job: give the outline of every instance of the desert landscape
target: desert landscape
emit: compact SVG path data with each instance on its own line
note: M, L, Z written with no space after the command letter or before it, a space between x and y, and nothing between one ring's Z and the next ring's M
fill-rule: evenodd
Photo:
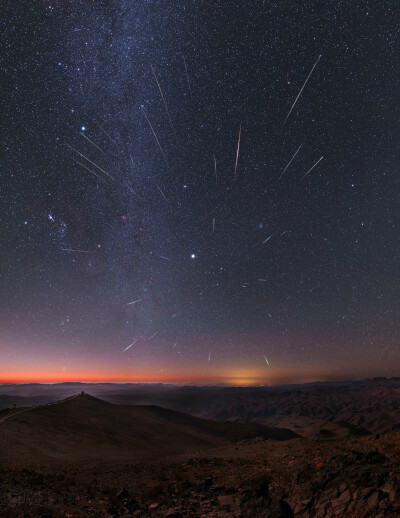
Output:
M351 382L251 388L151 386L106 384L68 384L3 387L1 405L8 398L19 399L16 408L3 408L0 412L0 513L6 517L40 516L101 517L269 517L394 517L400 514L400 450L399 399L400 379L378 379ZM103 400L82 390L61 400L54 399L64 392L75 391L79 387L97 394L103 393ZM188 406L192 400L192 415L175 409ZM33 406L21 404L39 397L42 403ZM170 409L156 405L157 400L169 403ZM152 404L136 404L144 399Z

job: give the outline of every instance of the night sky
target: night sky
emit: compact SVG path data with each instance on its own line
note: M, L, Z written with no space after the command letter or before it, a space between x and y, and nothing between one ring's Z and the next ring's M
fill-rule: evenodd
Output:
M1 51L0 302L0 382L55 381L145 381L256 384L399 375L400 267L398 136L398 30L391 1L228 1L38 0L1 3Z

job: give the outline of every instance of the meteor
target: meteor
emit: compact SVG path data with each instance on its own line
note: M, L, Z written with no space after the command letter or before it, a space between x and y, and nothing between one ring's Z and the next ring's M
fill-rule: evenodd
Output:
M96 173L80 162L74 159L73 160L74 162L82 167L88 171L102 181L102 182L107 183L105 180Z
M167 166L168 166L168 163L164 152L161 146L160 142L150 121L145 111L143 106L141 106L141 108L146 119L150 127L156 141L162 154Z
M76 249L70 249L62 248L59 250L70 252L84 253L88 253L92 254L96 252L93 251L91 251Z
M289 117L297 102L311 75L319 61L321 57L321 55L320 54L317 60L314 64L308 76L305 81L296 98L290 109L288 114L284 122L282 127L284 127Z
M127 351L128 349L134 345L137 341L135 338L134 342L133 342L125 348L123 352Z
M104 128L97 123L96 124L101 130L110 140L111 142L119 148L120 148L120 147L115 140L113 140L111 136L104 130Z
M103 153L106 153L98 146L88 137L82 132L79 133L95 147L100 151Z
M302 178L301 180L303 180L318 164L323 158L323 155L308 171Z
M188 74L187 66L184 54L182 51L183 61L184 63L186 76L189 90L191 98L192 102L193 101L192 90L191 91L191 86Z
M278 179L279 180L280 180L290 165L297 154L300 150L302 146L301 144L294 154L289 162L283 171Z
M237 177L237 169L239 154L240 145L241 135L241 130L242 122L240 122L239 132L237 148L236 158L234 175L235 181Z
M264 354L264 358L268 366L270 366L268 360Z
M78 151L68 144L64 144L68 147L75 152L80 156L86 160L98 169L105 174L110 178L118 183L119 183L115 178L100 167L97 165L84 155Z
M161 194L168 203L168 200L163 192L160 187L156 184L155 184L158 189L159 190Z
M152 65L150 65L151 69L158 87L168 116L175 138L175 139L177 143L177 138L175 130L170 114L166 101L164 96L159 82Z

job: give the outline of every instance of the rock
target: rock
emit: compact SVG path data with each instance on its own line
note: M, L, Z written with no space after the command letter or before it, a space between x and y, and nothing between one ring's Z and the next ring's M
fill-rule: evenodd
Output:
M232 506L234 503L234 499L233 495L220 495L222 496L218 496L218 504L221 506Z
M164 518L183 518L183 515L178 511L174 509L168 509L164 515Z
M375 509L378 505L379 501L386 497L387 499L387 496L383 491L379 490L375 491L368 497L367 502L367 506L370 510Z
M125 488L124 488L118 492L117 495L116 495L119 500L123 500L129 498L131 495L129 491Z

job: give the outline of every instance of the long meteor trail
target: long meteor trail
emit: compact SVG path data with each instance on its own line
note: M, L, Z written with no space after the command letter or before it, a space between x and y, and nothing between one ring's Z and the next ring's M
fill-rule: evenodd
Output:
M298 100L305 87L313 72L321 57L321 55L320 54L317 60L314 64L302 87L299 92L294 102L291 107L287 116L282 126L283 127L284 127L288 119Z
M68 144L64 144L68 147L90 163L95 167L105 174L110 178L118 183L119 183L113 176L108 173L103 169L93 162L91 160Z
M191 86L188 73L187 66L184 54L182 51L183 60L185 68L186 76L188 85L191 98L191 99L193 103L193 97L192 93Z
M175 138L176 142L177 140L177 138L175 130L170 114L164 95L157 77L155 73L154 69L152 65L150 65L152 72L156 82L166 110Z
M235 181L237 177L237 169L239 154L240 146L241 134L241 130L242 122L240 122L239 132L237 148L236 158L234 175Z
M302 180L311 173L311 172L318 164L323 159L323 155L307 172L302 178Z
M123 352L127 351L128 349L134 345L137 341L135 338L134 342L133 342L125 348Z
M292 162L293 160L296 156L300 150L302 146L301 144L294 154L289 162L283 171L278 179L279 180L280 180Z
M143 106L141 106L141 108L150 127L156 141L162 154L165 161L168 167L168 163L164 152L161 146L160 142L150 121L145 111Z

